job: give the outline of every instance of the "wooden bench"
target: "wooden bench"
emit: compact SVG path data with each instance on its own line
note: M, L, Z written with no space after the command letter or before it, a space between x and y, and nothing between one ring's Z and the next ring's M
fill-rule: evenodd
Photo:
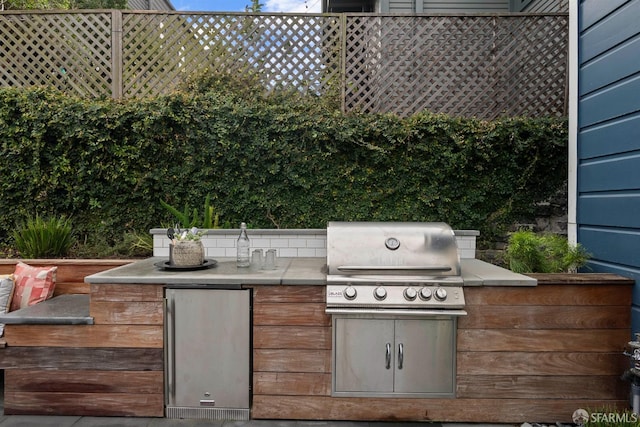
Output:
M0 322L5 322L5 335L0 352L0 369L4 369L4 413L8 415L26 414L163 417L163 348L138 348L126 338L118 339L119 334L105 335L109 329L101 310L104 301L114 298L100 294L99 289L92 294L91 286L83 281L86 276L132 262L131 260L22 260L31 266L58 266L54 297L47 301L0 316ZM18 260L0 260L0 274L12 274ZM92 303L97 306L97 315L91 315Z
M65 294L90 294L90 285L84 282L85 277L99 272L132 262L135 260L91 259L0 259L0 274L10 274L14 272L16 264L20 261L35 267L52 266L57 266L56 277L56 286L54 292L54 296Z

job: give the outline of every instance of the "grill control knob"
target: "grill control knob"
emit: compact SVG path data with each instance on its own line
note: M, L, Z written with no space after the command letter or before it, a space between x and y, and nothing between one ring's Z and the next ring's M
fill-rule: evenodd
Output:
M378 300L383 300L386 298L387 294L387 292L383 287L379 286L374 291L374 297Z
M444 301L447 297L447 291L443 288L437 288L435 292L435 298L440 301Z
M432 291L428 288L426 287L424 287L420 290L419 295L421 299L426 301L432 298Z
M413 287L409 287L404 290L404 296L406 300L411 301L415 300L418 294L418 293Z
M343 294L347 300L352 300L356 298L357 294L357 292L355 288L351 286L346 287Z

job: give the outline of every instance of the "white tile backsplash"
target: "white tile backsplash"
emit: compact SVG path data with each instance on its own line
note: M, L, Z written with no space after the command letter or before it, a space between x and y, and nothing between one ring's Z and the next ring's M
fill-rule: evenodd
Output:
M267 249L274 248L278 250L278 257L326 257L326 230L309 229L274 230L248 229L252 249ZM206 256L211 258L220 257L236 257L236 240L240 230L216 230L208 230L202 239ZM475 258L477 231L471 230L455 231L459 254L461 258ZM159 257L169 257L169 240L166 236L166 229L152 229L154 247L153 255Z

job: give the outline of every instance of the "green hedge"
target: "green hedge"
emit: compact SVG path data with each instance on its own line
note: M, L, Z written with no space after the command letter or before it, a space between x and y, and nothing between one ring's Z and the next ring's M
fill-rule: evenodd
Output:
M76 99L48 89L0 89L0 205L0 242L28 215L66 215L72 219L76 234L89 236L95 233L116 237L129 230L139 231L168 224L171 219L158 200L180 207L186 203L199 208L208 193L222 220L235 226L243 220L255 228L324 228L329 220L444 221L459 229L479 229L485 239L501 232L516 219L528 216L537 202L545 200L566 180L567 120L510 118L493 121L454 118L425 112L405 119L390 115L344 114L320 98L287 94L264 95L212 88L195 93L187 90L151 99L119 101Z

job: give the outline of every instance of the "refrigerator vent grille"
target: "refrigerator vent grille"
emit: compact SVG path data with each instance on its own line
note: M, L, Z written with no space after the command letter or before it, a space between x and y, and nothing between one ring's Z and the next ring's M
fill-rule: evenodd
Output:
M166 418L171 419L201 419L224 420L237 420L242 421L249 420L249 409L217 408L178 407L166 407Z

